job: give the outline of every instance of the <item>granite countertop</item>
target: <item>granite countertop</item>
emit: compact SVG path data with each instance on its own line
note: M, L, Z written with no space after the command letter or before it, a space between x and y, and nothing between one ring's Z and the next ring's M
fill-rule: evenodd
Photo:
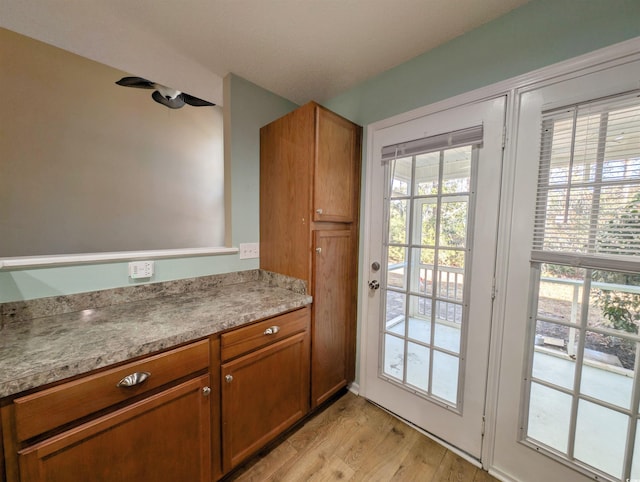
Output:
M149 354L187 342L204 338L215 333L308 305L312 301L303 282L260 270L244 272L104 291L88 294L64 296L30 302L6 303L0 306L0 398L143 355Z

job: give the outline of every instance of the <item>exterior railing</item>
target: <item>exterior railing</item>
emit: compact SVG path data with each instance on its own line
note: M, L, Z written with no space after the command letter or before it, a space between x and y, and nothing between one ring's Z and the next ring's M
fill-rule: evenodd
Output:
M584 281L580 280L563 278L541 277L541 282L563 285L568 285L572 287L570 322L573 326L578 324L580 296L580 288L584 285ZM590 285L593 288L609 291L618 291L624 293L640 294L640 286L625 285L619 284L599 282L592 281ZM569 340L566 347L568 355L572 357L576 355L576 345L570 341L575 340L576 328L569 326Z

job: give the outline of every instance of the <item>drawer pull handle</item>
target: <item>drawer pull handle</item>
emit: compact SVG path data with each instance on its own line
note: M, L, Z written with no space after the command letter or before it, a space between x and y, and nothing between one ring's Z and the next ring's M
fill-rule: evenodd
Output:
M132 387L141 384L150 377L151 374L148 372L135 372L125 377L116 384L117 388L126 387Z
M264 335L271 335L276 334L280 331L280 327L275 325L268 328L264 331Z

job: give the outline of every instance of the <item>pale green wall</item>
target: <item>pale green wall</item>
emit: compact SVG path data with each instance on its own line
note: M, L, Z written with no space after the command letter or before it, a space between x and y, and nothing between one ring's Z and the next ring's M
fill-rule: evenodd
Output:
M640 35L640 0L535 0L485 25L365 82L324 103L327 107L364 126L370 123L488 85Z
M293 110L296 105L236 76L230 76L225 82L225 98L229 99L225 106L225 116L230 116L231 122L229 151L231 160L229 169L231 192L231 241L233 246L246 242L259 242L258 184L259 178L259 127ZM132 285L128 278L126 262L89 265L8 271L0 271L0 302L22 300ZM258 259L240 260L237 255L210 256L156 260L154 282L258 268Z

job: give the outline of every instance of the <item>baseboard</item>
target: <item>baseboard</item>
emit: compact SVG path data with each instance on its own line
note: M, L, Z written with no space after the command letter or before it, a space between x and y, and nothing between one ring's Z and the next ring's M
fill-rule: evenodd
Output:
M359 390L359 384L355 382L353 382L347 387L348 389L348 390L357 396L359 396L360 395Z

